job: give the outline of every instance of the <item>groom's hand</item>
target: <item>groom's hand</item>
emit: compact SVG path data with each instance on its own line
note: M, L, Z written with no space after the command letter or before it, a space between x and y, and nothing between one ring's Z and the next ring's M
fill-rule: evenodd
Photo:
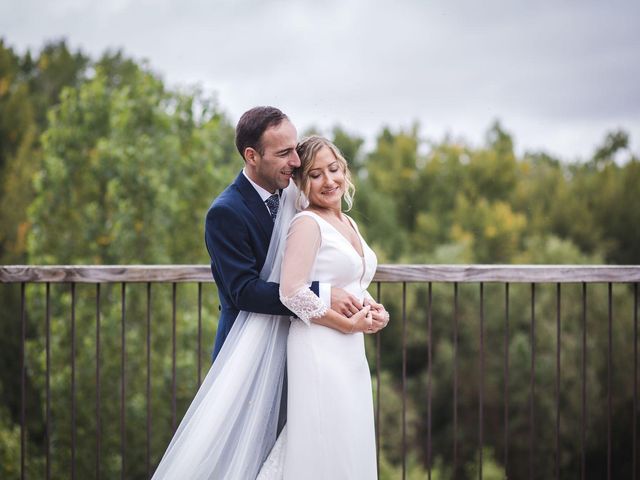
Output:
M335 311L349 318L361 310L363 307L362 303L353 295L338 287L331 287L331 308Z

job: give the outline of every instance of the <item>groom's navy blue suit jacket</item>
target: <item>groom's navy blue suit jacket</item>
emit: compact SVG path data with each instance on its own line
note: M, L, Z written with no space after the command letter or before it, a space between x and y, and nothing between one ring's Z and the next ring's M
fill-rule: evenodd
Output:
M293 315L279 300L279 284L264 281L258 277L265 261L273 229L273 222L267 208L258 193L241 171L235 180L214 201L207 212L205 226L205 240L207 249L211 259L211 269L218 288L220 303L220 314L213 355L214 360L219 352L240 310L266 314ZM318 282L313 282L311 289L318 295Z

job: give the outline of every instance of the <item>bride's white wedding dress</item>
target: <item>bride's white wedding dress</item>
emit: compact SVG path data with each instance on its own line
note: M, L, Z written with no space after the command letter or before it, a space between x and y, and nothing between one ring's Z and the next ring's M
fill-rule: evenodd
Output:
M377 264L376 256L360 235L354 222L349 220L359 239L362 256L347 239L332 225L314 212L304 211L295 216L288 233L281 275L281 301L300 318L292 319L287 346L288 399L287 412L287 425L257 479L372 479L377 477L371 379L364 348L363 333L344 334L332 329L313 323L313 318L322 315L326 310L325 305L307 289L311 278L342 288L363 301L368 294L366 290L374 275Z

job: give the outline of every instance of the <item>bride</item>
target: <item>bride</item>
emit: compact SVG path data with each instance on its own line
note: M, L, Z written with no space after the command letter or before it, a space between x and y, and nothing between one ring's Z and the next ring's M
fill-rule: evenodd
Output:
M280 281L280 299L298 318L273 316L273 321L265 321L264 314L241 312L219 354L183 419L154 475L154 479L188 478L193 479L376 479L376 465L372 391L362 332L372 325L372 312L369 305L349 319L328 308L308 289L311 278L342 288L367 303L376 305L376 314L388 322L388 314L370 298L366 290L376 270L377 258L361 236L355 223L341 211L342 199L350 208L354 189L346 162L336 147L323 137L311 136L296 147L302 164L293 176L299 189L289 188L284 190L266 262L261 275L270 281ZM285 375L287 369L286 424L276 439Z

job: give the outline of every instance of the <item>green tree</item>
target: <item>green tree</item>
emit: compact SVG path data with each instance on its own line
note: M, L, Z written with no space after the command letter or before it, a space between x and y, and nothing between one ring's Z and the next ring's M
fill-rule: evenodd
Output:
M81 53L71 54L63 42L52 42L47 44L34 60L29 51L22 57L17 54L0 39L0 264L28 264L27 241L30 225L27 215L27 207L34 199L33 177L40 168L42 155L41 151L40 134L45 127L47 109L58 102L60 90L67 85L77 85L83 77L86 60ZM19 392L15 387L19 374L20 323L15 320L20 309L20 289L8 288L0 292L0 326L4 333L0 341L0 401L3 407L0 434L8 442L15 432L14 426L19 420ZM33 412L29 420L30 441L29 458L28 471L32 477L41 475L41 459L37 450L42 444L43 434L40 403L42 396L29 375L27 379L28 411ZM9 478L18 471L15 465L4 465L4 461L0 476ZM39 335L31 326L27 331L29 337Z
M121 71L122 62L117 59L113 64L97 66L93 78L77 88L63 89L61 104L50 112L48 129L43 134L43 165L36 178L36 198L29 210L30 231L28 238L29 257L36 263L82 264L129 263L205 263L207 254L202 244L202 222L210 201L231 181L240 165L238 157L226 158L233 143L232 128L213 100L196 90L177 92L166 90L161 81L146 69L125 64L125 73L114 80L114 72ZM144 431L137 426L145 419L144 291L131 286L127 298L128 375L127 434L127 478L144 477ZM113 288L104 289L102 363L105 396L102 416L112 420L103 424L103 472L107 477L119 473L118 399L107 399L119 390L119 296ZM79 288L77 305L78 379L80 396L91 398L95 361L91 358L95 328L92 324L92 292ZM171 381L171 328L154 330L153 391L167 392ZM77 468L84 475L91 475L94 467L91 437L95 434L94 411L89 403L78 407L79 418ZM196 323L193 313L180 320L182 354L178 358L178 375L192 378L196 357L188 340L193 337ZM70 327L63 314L70 308L69 294L63 291L53 313L53 351L66 351L69 347ZM66 396L70 365L67 361L57 364L51 379L56 402L52 407L62 422L70 422ZM167 397L152 406L157 425L152 443L154 463L171 435ZM33 378L43 378L42 336L37 336L28 346L34 359ZM170 295L165 294L155 301L155 317L162 319L171 311ZM193 385L186 384L178 391L180 413L190 401ZM57 455L54 466L58 476L68 471L70 458ZM68 432L58 431L53 443L69 446ZM181 305L195 296L193 288L184 287ZM205 307L205 319L214 315Z
M370 182L370 188L393 199L394 203L395 215L401 228L406 231L412 231L415 223L415 218L418 207L417 201L420 197L416 195L415 189L417 176L418 152L420 141L418 134L418 126L417 124L407 131L401 131L396 134L386 128L378 135L375 149L366 157L367 178Z
M357 177L363 164L362 147L364 143L364 139L359 136L349 134L345 129L340 126L335 126L332 130L332 141L338 148L348 162L351 173Z
M210 199L229 181L234 172L221 158L225 153L223 137L228 136L232 129L221 114L211 110L211 104L197 92L186 94L167 92L160 81L147 71L139 70L126 85L113 87L106 73L98 66L94 78L78 89L65 89L61 105L51 113L50 126L43 136L44 148L43 168L36 179L37 198L31 208L32 233L29 238L32 257L35 262L88 263L180 263L205 260L199 230ZM185 235L174 235L179 230Z

